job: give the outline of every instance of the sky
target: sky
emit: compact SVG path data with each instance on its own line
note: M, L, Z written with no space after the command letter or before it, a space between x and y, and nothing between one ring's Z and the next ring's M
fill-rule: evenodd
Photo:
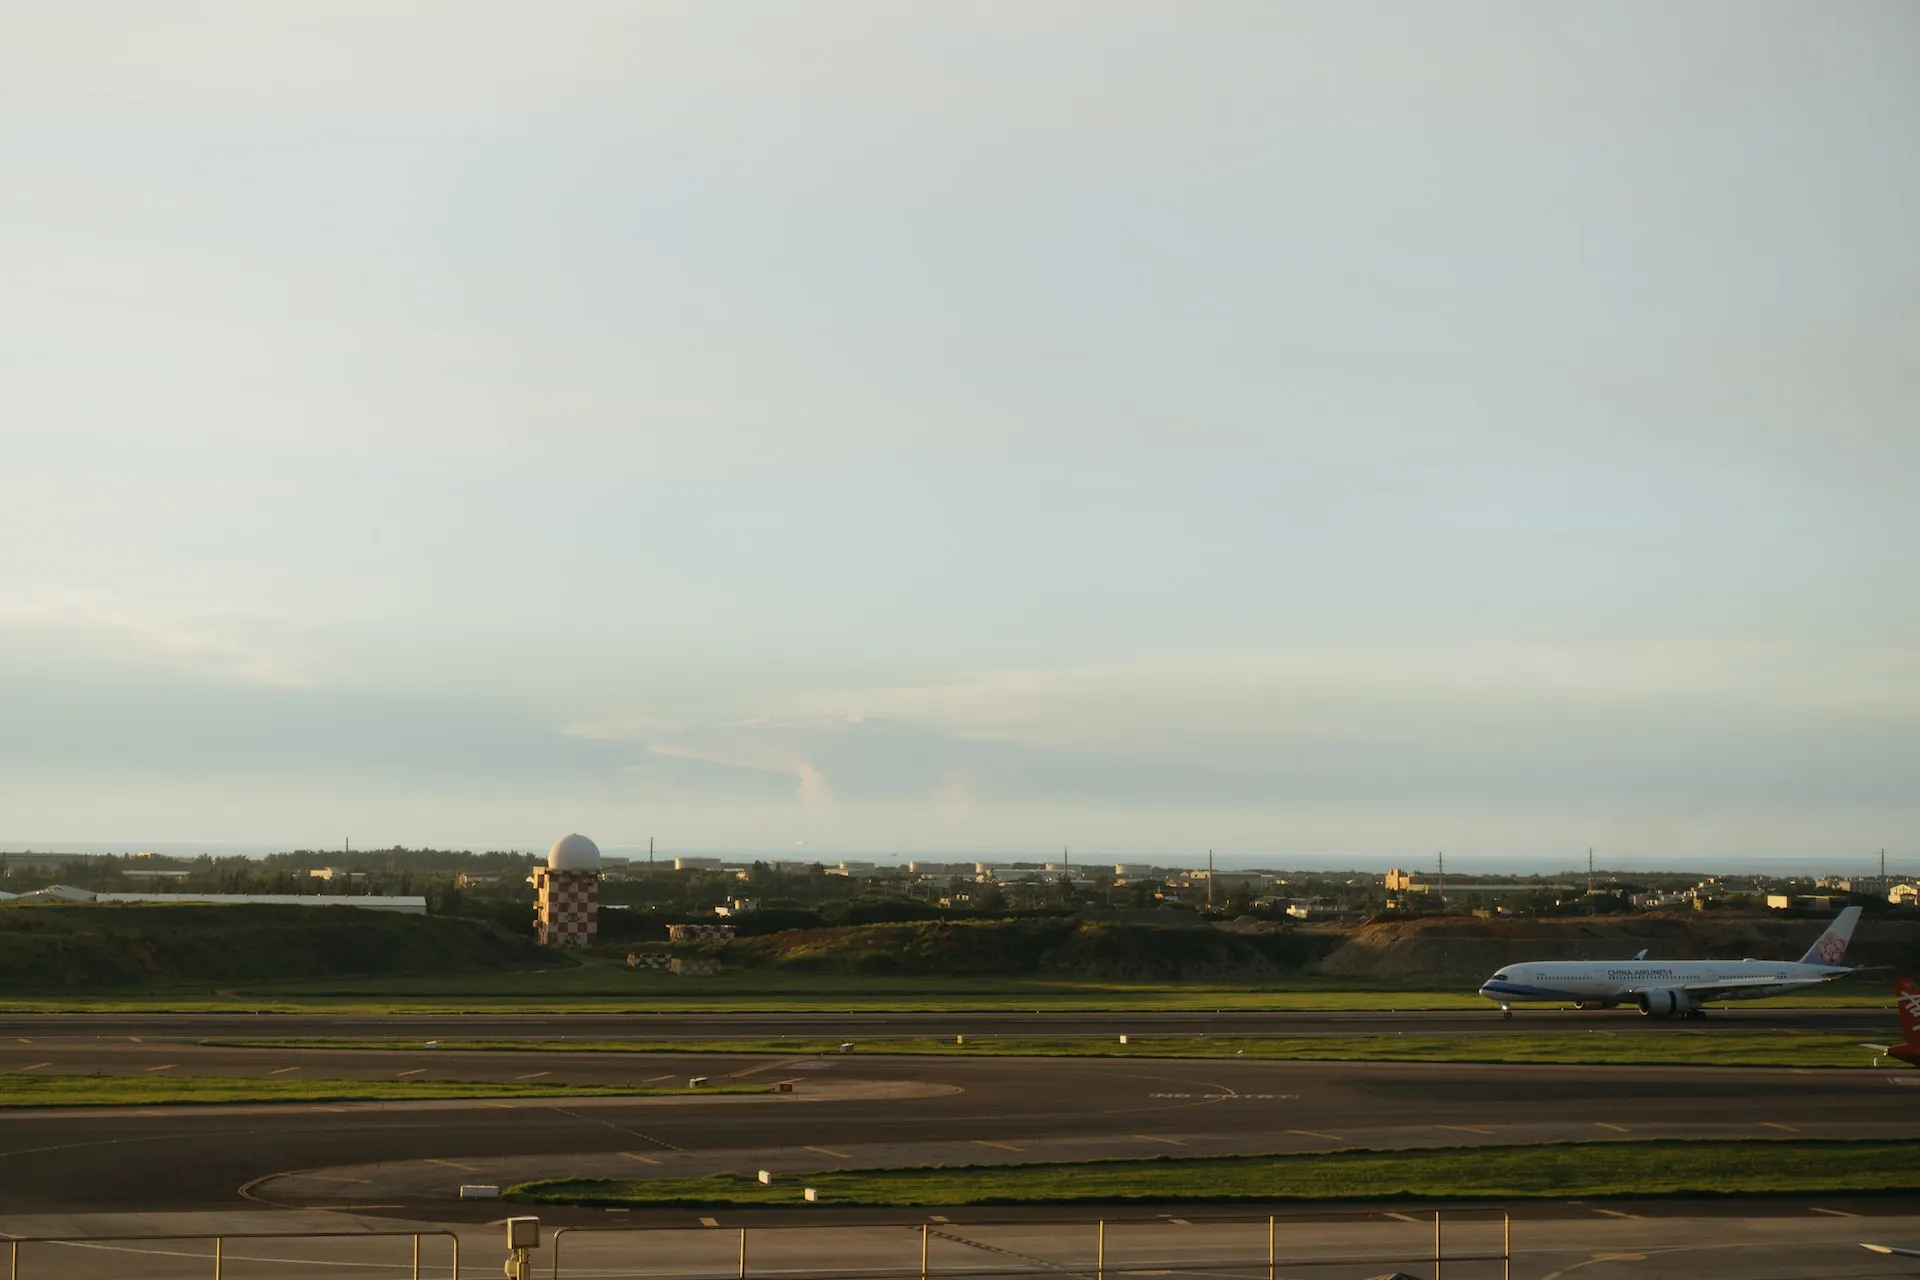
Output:
M1449 866L1775 862L1920 865L1920 147L1920 10L1906 3L970 3L136 3L0 0L0 843L538 846L578 829L611 847L1180 854L1389 864L1447 852Z

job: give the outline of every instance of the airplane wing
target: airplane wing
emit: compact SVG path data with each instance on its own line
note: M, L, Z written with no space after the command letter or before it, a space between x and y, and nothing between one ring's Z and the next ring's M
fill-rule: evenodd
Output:
M1823 977L1801 978L1751 977L1692 983L1652 982L1623 987L1624 994L1638 994L1648 991L1682 990L1691 993L1702 993L1776 987L1794 987L1818 985L1830 979Z
M1877 1253L1896 1256L1920 1258L1920 1250L1900 1248L1876 1244L1861 1242L1861 1247Z
M1655 981L1622 988L1622 994L1629 997L1649 992L1682 991L1702 1001L1720 998L1736 998L1743 995L1760 996L1776 991L1814 986L1831 980L1827 977L1791 978L1753 977L1729 979L1711 982L1677 983Z
M1889 1053L1892 1046L1888 1045L1866 1043L1862 1042L1859 1047L1865 1047L1873 1050L1880 1054L1885 1055Z

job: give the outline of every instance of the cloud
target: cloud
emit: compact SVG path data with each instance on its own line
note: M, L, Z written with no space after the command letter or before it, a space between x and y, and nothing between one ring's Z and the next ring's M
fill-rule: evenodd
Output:
M157 666L182 673L256 685L290 688L308 687L313 681L290 656L252 642L209 620L143 608L104 597L52 594L0 602L0 636L46 643L50 652L71 656L78 649L120 665Z
M1543 820L1589 830L1599 821L1697 832L1743 829L1745 813L1799 804L1807 815L1899 810L1909 804L1905 778L1920 753L1920 660L1904 649L1857 651L1846 660L1774 645L1700 644L1273 652L987 672L946 682L787 695L762 717L638 730L600 722L596 736L631 736L655 754L701 759L799 781L801 798L831 793L839 811L917 805L948 820L990 822L1007 813L1053 810L1099 824L1119 810L1287 815L1326 830L1345 812L1356 832L1398 827L1495 832Z

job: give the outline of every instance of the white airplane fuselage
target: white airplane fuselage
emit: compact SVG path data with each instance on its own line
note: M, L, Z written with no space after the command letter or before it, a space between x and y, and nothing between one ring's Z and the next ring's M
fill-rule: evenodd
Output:
M1710 1001L1761 998L1807 988L1852 972L1845 966L1762 960L1667 961L1555 961L1521 962L1504 967L1481 986L1479 994L1504 1006L1524 1002L1556 1002L1606 1006L1635 1005L1650 1014L1688 1014Z

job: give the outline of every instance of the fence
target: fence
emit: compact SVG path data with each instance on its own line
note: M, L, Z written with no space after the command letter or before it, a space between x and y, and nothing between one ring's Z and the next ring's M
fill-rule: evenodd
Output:
M1295 1225L1372 1221L1387 1215L1408 1226L1425 1223L1406 1214L1330 1214L1304 1218L1282 1218L1276 1215L1206 1217L1208 1226L1237 1224L1265 1227L1265 1248L1263 1256L1207 1258L1203 1265L1208 1274L1241 1273L1252 1279L1279 1280L1282 1269L1431 1264L1433 1280L1442 1280L1447 1264L1499 1264L1501 1280L1512 1280L1511 1218L1502 1210L1455 1210L1450 1220L1437 1210L1431 1212L1432 1253L1374 1253L1313 1257L1282 1254L1283 1230ZM969 1231L989 1226L1062 1229L1081 1226L1091 1235L1092 1266L1071 1266L1040 1258L1024 1259L1026 1265L993 1270L975 1265L943 1270L932 1265L932 1247L935 1239L1005 1254L1009 1252L959 1237L960 1224L923 1222L918 1225L918 1257L895 1268L864 1266L842 1272L809 1271L809 1280L852 1280L930 1280L943 1274L965 1275L969 1280L1042 1274L1081 1274L1104 1280L1138 1274L1169 1275L1165 1261L1124 1266L1109 1260L1109 1232L1118 1236L1130 1228L1169 1226L1167 1217L1147 1219L1106 1219L1073 1223L1026 1218L964 1224ZM706 1239L720 1234L711 1228L609 1226L605 1227L560 1227L550 1234L551 1280L562 1280L565 1240L587 1236L641 1236L641 1255L654 1253L646 1238L695 1233ZM730 1232L737 1250L736 1280L753 1280L752 1262L762 1254L751 1242L781 1233L845 1231L884 1225L841 1222L738 1228ZM1500 1227L1499 1251L1447 1252L1445 1225L1464 1219ZM776 1251L781 1276L795 1276L791 1256Z
M450 1242L451 1280L460 1280L460 1241L451 1229L431 1229L413 1231L241 1232L136 1235L38 1236L5 1237L3 1242L9 1246L9 1280L21 1280L36 1273L22 1267L22 1245L64 1245L86 1247L117 1243L213 1242L211 1261L213 1280L224 1280L228 1242L248 1240L323 1240L411 1239L411 1280L421 1280L422 1239L442 1236ZM56 1276L62 1273L56 1265L38 1274Z
M773 1274L815 1280L930 1280L942 1276L984 1280L1041 1274L1090 1276L1095 1280L1123 1280L1128 1276L1177 1274L1165 1260L1124 1262L1110 1248L1124 1240L1137 1251L1150 1230L1196 1226L1192 1221L1161 1216L1069 1221L1036 1217L972 1220L966 1223L839 1220L732 1229L622 1226L560 1227L549 1235L552 1280L563 1280L567 1243L584 1244L585 1238L636 1237L636 1248L622 1250L622 1268L636 1258L646 1261L651 1275L731 1274L740 1280ZM1436 1210L1430 1212L1431 1248L1322 1253L1283 1249L1289 1233L1301 1234L1310 1228L1368 1227L1368 1236L1388 1226L1410 1244L1427 1228L1428 1213L1335 1213L1297 1216L1228 1214L1202 1216L1198 1224L1222 1233L1231 1228L1250 1239L1264 1235L1264 1249L1257 1254L1191 1257L1187 1264L1211 1274L1271 1280L1316 1269L1323 1276L1338 1268L1430 1266L1433 1280L1445 1280L1448 1267L1498 1263L1501 1280L1512 1280L1511 1218L1502 1210ZM23 1266L23 1246L89 1247L119 1243L212 1242L211 1276L225 1280L229 1244L240 1241L411 1241L411 1278L421 1280L423 1240L440 1236L449 1242L452 1280L460 1279L460 1239L450 1228L407 1231L250 1232L9 1237L9 1280L32 1280L66 1273L57 1263L41 1269ZM898 1267L873 1256L872 1240L865 1251L878 1266L795 1268L805 1250L791 1249L792 1237L875 1231L901 1245ZM992 1233L1045 1233L1050 1251L1058 1248L1063 1233L1076 1258L1071 1263L1033 1256L977 1238ZM665 1245L674 1236L725 1247L728 1255L717 1270L711 1248L699 1262L671 1263ZM1467 1227L1499 1228L1499 1249L1461 1250L1449 1244ZM971 1257L966 1265L936 1266L935 1244ZM981 1266L980 1250L996 1258L993 1266ZM233 1263L270 1261L234 1255ZM391 1270L405 1270L407 1261L395 1261ZM840 1247L828 1242L828 1259ZM768 1265L753 1269L764 1254Z

